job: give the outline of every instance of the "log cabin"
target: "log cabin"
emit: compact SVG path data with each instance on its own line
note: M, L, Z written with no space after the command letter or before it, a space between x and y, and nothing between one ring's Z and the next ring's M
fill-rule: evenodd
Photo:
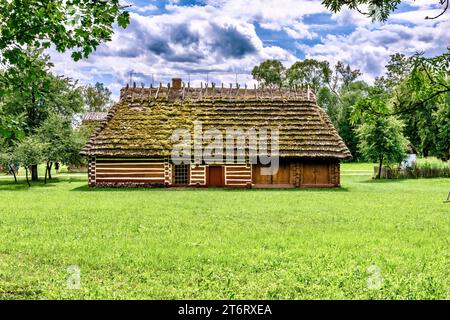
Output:
M340 161L351 158L350 152L332 124L325 111L317 105L314 93L308 88L302 87L286 88L242 87L238 85L227 87L208 84L194 88L178 79L173 79L170 85L151 88L127 86L121 90L119 101L112 108L80 153L89 158L88 179L90 187L149 187L154 186L272 188L340 187ZM265 164L249 160L250 147L244 147L244 161L226 162L194 161L192 157L183 163L177 163L171 158L174 142L172 138L174 130L182 128L192 133L196 122L201 122L203 129L214 129L223 132L229 128L248 130L264 127L278 129L278 170L270 174L261 174Z

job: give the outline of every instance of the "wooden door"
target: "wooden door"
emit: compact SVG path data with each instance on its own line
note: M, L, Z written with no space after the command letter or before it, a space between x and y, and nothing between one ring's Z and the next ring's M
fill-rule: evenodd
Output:
M326 185L330 184L329 169L329 163L303 163L303 179L302 184L307 185Z
M289 184L290 182L290 164L288 163L280 163L279 166L277 173L272 176L272 184Z
M290 184L290 163L280 163L278 170L275 174L271 175L261 175L261 167L268 167L270 166L254 165L253 168L253 183L257 185L263 185L284 184L282 185Z
M261 172L261 168L265 166L259 165L253 165L252 168L252 175L253 179L252 183L255 184L271 184L271 175L262 175Z
M224 185L224 181L223 168L222 166L209 166L208 171L208 185L210 186L219 187Z

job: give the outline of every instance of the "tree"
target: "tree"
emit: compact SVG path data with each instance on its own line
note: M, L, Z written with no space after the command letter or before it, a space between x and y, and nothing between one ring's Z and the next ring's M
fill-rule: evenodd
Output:
M3 107L4 112L13 117L22 117L24 123L23 130L27 135L32 135L35 131L50 114L57 113L65 117L70 118L77 112L82 112L82 102L80 91L70 79L63 77L55 76L48 71L51 66L48 56L42 54L42 50L30 49L27 51L29 55L27 67L21 68L17 66L12 66L3 72L2 77L7 80L0 88L3 93L0 97ZM33 166L31 170L32 172L32 180L37 180L37 166Z
M259 65L254 67L251 72L254 79L261 82L265 85L270 86L277 86L281 87L283 83L285 68L280 61L276 60L266 60Z
M335 127L337 126L340 110L339 100L338 96L331 91L328 87L321 87L316 96L318 105L324 109Z
M382 86L388 91L392 91L402 82L409 76L413 68L413 61L412 57L408 57L404 54L396 53L397 54L390 55L390 59L387 65L385 66L387 70L386 75L376 78L375 81L378 86Z
M295 85L307 85L311 88L317 93L321 87L330 82L331 72L328 61L320 61L313 59L304 59L306 60L295 62L286 72L286 81L290 86Z
M66 164L71 157L71 153L75 151L78 153L81 147L77 151L74 145L75 141L73 135L73 130L71 124L71 119L65 118L58 114L52 114L45 120L41 126L37 129L36 134L40 141L44 142L44 147L42 151L43 157L46 163L45 180L46 184L47 178L51 179L51 172L52 164L58 161Z
M16 183L17 183L17 178L16 174L19 168L18 164L15 158L11 148L5 149L7 148L3 148L0 153L0 165L4 168L4 172L5 171L12 174Z
M441 55L429 58L425 58L422 54L417 54L411 57L412 69L406 78L397 86L395 91L394 112L397 114L410 112L421 108L427 103L436 99L440 96L445 94L450 93L450 46L446 52Z
M330 72L329 82L328 84L331 90L339 97L342 92L349 89L350 84L356 81L362 74L359 69L352 69L348 64L346 65L338 60L333 73Z
M382 116L374 118L372 121L368 121L361 125L357 130L359 139L360 139L359 147L362 153L367 160L375 162L378 161L379 163L377 178L381 178L382 167L383 163L394 164L400 164L405 159L408 140L402 135L403 124L393 116L389 116L385 117Z
M26 174L26 179L29 187L31 186L29 181L28 174L29 169L31 166L35 166L43 161L43 152L45 145L35 136L28 136L16 144L14 151L14 158L25 168Z
M113 33L113 24L117 21L118 25L124 28L129 24L129 14L121 4L119 0L100 1L84 0L68 0L64 1L54 0L39 1L31 0L0 0L0 63L7 65L15 65L19 67L26 65L26 46L32 46L39 48L48 48L53 44L57 51L62 52L72 49L72 57L75 61L88 56L101 42L110 41Z
M402 162L406 155L408 141L403 135L403 130L404 124L393 115L386 115L391 107L388 102L388 93L379 87L371 87L368 91L368 95L360 99L355 105L351 116L353 121L358 120L363 124L356 130L359 140L358 146L360 151L367 160L379 163L377 178L381 177L383 163L394 164L398 164ZM367 112L367 110L374 110L378 113Z
M85 108L84 108L86 112L106 112L110 107L112 103L111 95L111 91L101 83L97 82L94 86L90 85L87 85L82 88L82 95Z
M358 146L359 144L359 138L356 130L361 124L361 119L352 119L352 114L356 106L360 100L365 98L369 93L370 88L364 81L359 81L350 84L348 88L342 92L339 101L337 105L338 111L336 126L337 131L344 141L352 154L355 160L360 160L361 156L361 153Z
M436 155L442 159L448 161L450 158L450 94L446 94L442 99L439 105L438 109L434 115L437 129Z
M390 15L400 4L403 0L323 0L323 4L329 9L334 12L340 12L345 5L352 10L356 10L362 14L371 17L373 21L386 21ZM441 16L445 13L448 8L449 4L449 0L436 0L436 3L442 5L442 12L435 16L429 17L424 17L427 19L435 19ZM367 10L361 9L361 6L367 6Z
M25 133L24 134L23 128L24 126L23 115L14 116L7 114L3 111L1 104L0 106L0 135L3 139L0 148L3 144L3 147L11 146L13 142L23 137Z
M386 67L388 71L385 77L381 77L377 79L376 83L384 87L390 94L390 99L394 108L388 112L393 115L397 115L406 123L405 134L413 145L418 148L423 156L443 154L438 149L438 127L436 115L440 105L445 99L445 95L450 94L450 81L449 77L450 63L450 51L436 57L426 58L419 54L409 57L400 54L392 55L391 59Z

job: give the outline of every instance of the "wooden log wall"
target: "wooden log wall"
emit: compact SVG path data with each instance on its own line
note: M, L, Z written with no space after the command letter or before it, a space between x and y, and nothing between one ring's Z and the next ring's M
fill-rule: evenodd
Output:
M169 180L165 172L165 163L163 159L159 160L141 159L99 159L97 158L91 168L90 175L91 179L94 178L93 185L101 186L130 185L128 186L141 185L163 185Z
M335 187L340 186L340 163L341 162L337 161L330 164L330 172L331 182Z
M90 157L88 163L88 185L91 186L95 186L96 182L95 169L95 159L94 157Z
M238 164L234 165L224 165L225 175L225 186L233 186L240 187L251 186L252 182L252 168L251 164Z
M190 184L191 186L200 185L202 186L206 185L206 174L207 166L205 165L191 165L190 170Z

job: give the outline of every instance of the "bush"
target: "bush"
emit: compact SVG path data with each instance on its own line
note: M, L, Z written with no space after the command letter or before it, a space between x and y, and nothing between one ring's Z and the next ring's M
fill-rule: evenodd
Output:
M450 178L450 162L443 162L437 159L433 158L428 158L424 159L418 159L415 166L412 168L401 169L400 167L386 167L382 169L381 178L386 179L413 178L434 178L439 177ZM377 173L378 167L374 166L374 172Z

